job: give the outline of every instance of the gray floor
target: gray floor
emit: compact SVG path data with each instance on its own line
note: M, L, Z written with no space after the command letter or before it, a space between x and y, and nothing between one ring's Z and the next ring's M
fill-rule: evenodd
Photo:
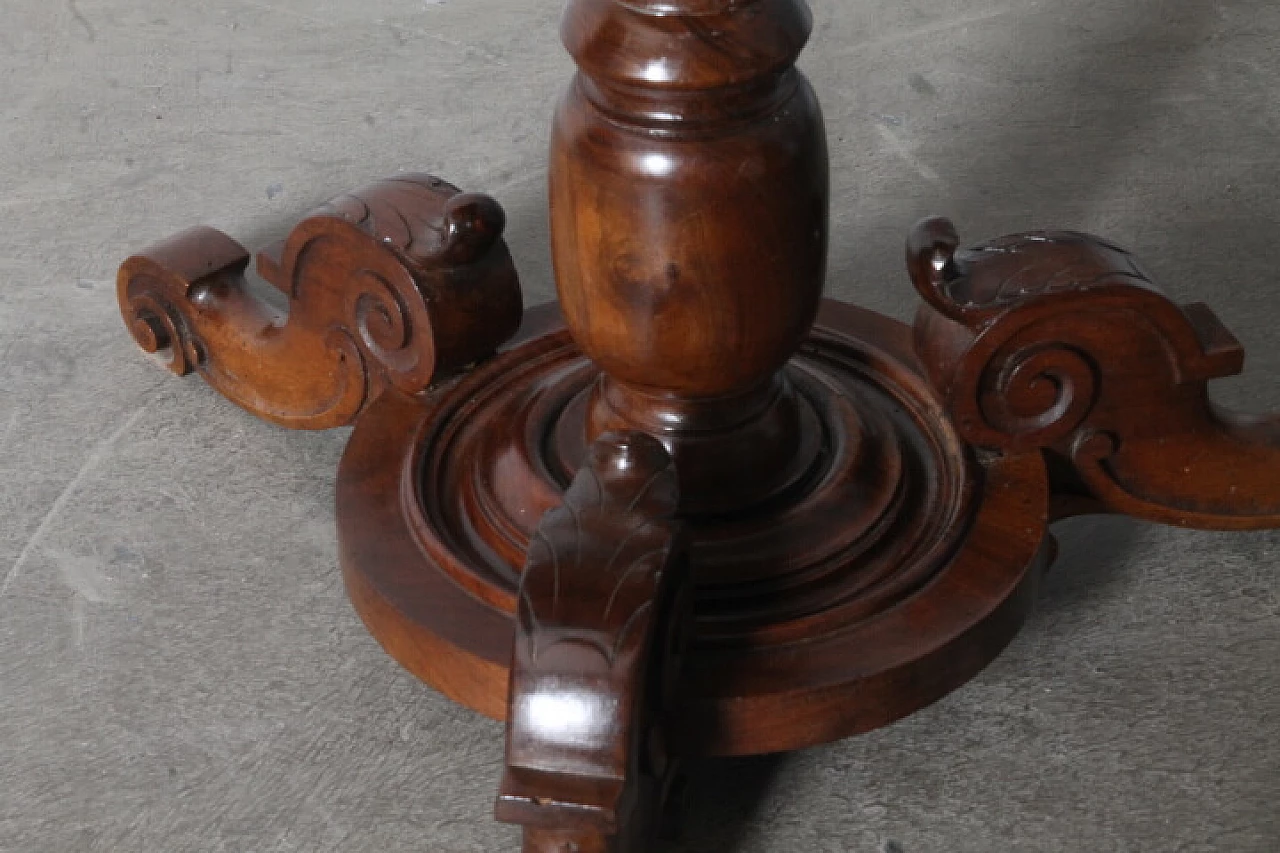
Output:
M183 226L206 221L254 243L329 195L399 169L428 169L503 200L530 302L549 298L544 152L550 108L571 70L556 41L557 0L66 0L5 0L0 42L0 586L0 851L513 851L515 833L488 820L501 756L501 730L430 693L385 657L346 605L335 566L332 483L345 433L293 434L254 421L195 380L177 381L137 353L116 314L113 269L132 249ZM1042 224L1099 230L1137 249L1179 299L1211 301L1250 350L1250 373L1215 389L1224 404L1280 408L1280 241L1280 67L1280 6L1272 0L821 0L806 66L825 102L832 141L836 214L831 292L905 319L914 301L899 261L904 230L921 214L948 212L971 239ZM700 774L686 850L944 853L1000 851L1280 851L1280 534L1216 535L1154 528L1116 520L1082 520L1063 527L1064 552L1031 625L999 661L971 685L911 719L867 737L781 759L710 766Z

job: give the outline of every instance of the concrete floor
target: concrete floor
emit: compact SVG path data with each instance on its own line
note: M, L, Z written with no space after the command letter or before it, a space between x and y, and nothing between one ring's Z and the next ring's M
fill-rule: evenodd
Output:
M5 0L0 47L0 509L0 850L27 853L85 851L514 851L515 833L488 820L501 758L501 728L448 703L403 673L367 636L342 595L331 516L333 477L346 434L293 434L253 420L194 379L178 381L141 356L123 330L114 304L113 269L131 250L184 226L206 221L255 244L330 195L399 169L427 169L502 199L530 303L550 297L543 159L551 106L571 71L555 37L559 3L545 0L230 0ZM901 270L901 242L909 223L928 212L948 212L972 239L1044 224L1100 231L1137 249L1178 299L1211 301L1250 350L1250 373L1215 388L1223 404L1280 409L1280 245L1275 236L1280 214L1280 5L1271 0L856 0L820 0L813 44L804 62L828 110L836 204L831 292L905 319L915 301ZM785 758L712 765L700 771L685 851L924 853L1280 851L1280 536L1186 533L1117 520L1081 520L1062 527L1064 552L1027 630L985 675L941 703L885 731Z

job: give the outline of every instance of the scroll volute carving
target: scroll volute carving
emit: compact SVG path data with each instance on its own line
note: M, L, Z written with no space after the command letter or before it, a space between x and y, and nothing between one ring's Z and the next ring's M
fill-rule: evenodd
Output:
M221 232L203 227L181 233L128 260L119 271L118 294L124 318L139 344L149 353L167 352L171 369L182 376L196 370L220 393L262 418L290 428L323 429L350 423L389 384L411 395L494 351L518 329L522 308L518 279L502 236L506 217L496 201L483 195L463 194L439 178L405 174L335 200L303 220L285 241L258 254L258 272L289 299L285 314L249 290L244 276L250 256L242 246Z
M929 219L916 226L908 242L907 260L912 279L925 301L915 324L917 351L935 387L945 397L956 425L971 444L998 450L1044 449L1056 482L1060 515L1109 510L1176 525L1222 529L1268 528L1280 524L1280 418L1247 418L1222 412L1209 401L1208 382L1243 370L1243 348L1204 304L1178 306L1168 299L1130 253L1100 238L1073 232L1039 232L1006 237L964 251L949 220Z
M506 766L496 810L498 819L525 826L525 853L629 853L642 850L659 817L678 768L665 753L662 731L692 618L691 593L682 530L672 517L677 505L677 482L671 461L661 444L645 434L606 434L591 447L588 461L564 496L564 505L546 514L531 545L521 583L511 679Z

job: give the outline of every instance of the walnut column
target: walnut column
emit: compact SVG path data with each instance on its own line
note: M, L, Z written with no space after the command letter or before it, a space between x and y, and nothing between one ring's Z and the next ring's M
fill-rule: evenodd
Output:
M612 0L573 0L564 18L562 36L580 69L556 116L551 157L552 250L561 304L574 339L605 373L595 388L588 420L588 441L607 431L638 429L660 437L676 462L685 513L726 512L749 506L791 485L808 469L816 452L815 420L780 371L805 338L817 313L826 266L829 193L827 148L820 107L806 79L793 66L812 28L810 12L800 0L762 0L746 14L727 1L617 3Z

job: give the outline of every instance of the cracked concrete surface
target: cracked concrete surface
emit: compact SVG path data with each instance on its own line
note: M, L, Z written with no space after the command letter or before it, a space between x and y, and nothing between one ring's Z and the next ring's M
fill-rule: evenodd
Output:
M560 6L551 0L222 0L193 4L156 0L6 0L0 38L0 647L0 850L21 853L84 851L514 851L516 834L488 819L501 759L501 729L441 699L400 670L366 634L341 593L331 515L333 478L345 433L293 434L253 420L194 379L178 381L141 356L124 331L114 304L113 269L133 248L201 221L257 244L330 195L401 169L430 170L502 200L530 303L550 297L544 182L548 115L571 70L554 34ZM905 228L925 213L947 212L971 240L1042 224L1098 231L1134 248L1179 300L1211 302L1250 350L1248 375L1218 384L1216 399L1239 408L1280 408L1280 297L1275 274L1279 261L1280 6L1268 0L817 1L815 38L803 62L825 103L832 145L835 216L830 292L905 319L915 303L900 264ZM1008 652L971 685L909 720L862 738L782 758L708 765L699 771L684 850L934 853L1113 851L1271 853L1280 848L1280 533L1228 535L1169 530L1118 520L1078 520L1062 527L1063 557L1044 585L1038 613Z

